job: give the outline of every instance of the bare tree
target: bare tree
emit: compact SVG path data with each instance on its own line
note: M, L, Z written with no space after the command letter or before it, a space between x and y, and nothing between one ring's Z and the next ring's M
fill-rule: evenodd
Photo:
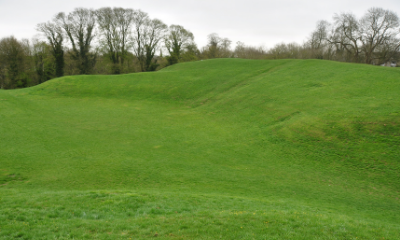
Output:
M394 36L392 36L386 40L380 45L377 47L375 51L373 63L375 64L379 64L386 63L390 61L396 61L400 60L400 51L399 53L400 47L400 39Z
M235 57L239 58L250 59L262 59L267 57L266 52L262 47L258 47L248 46L244 44L245 43L239 41L239 42L236 43L236 46L234 51Z
M268 53L271 58L274 59L284 59L289 58L289 51L288 47L285 43L281 42L283 43L276 44L273 48L269 49Z
M100 34L100 43L106 50L109 59L113 62L112 71L115 75L116 74L120 73L124 63L124 61L127 56L129 48L130 35L134 17L135 13L133 9L115 8L102 8L96 11L97 21L99 26Z
M64 75L64 67L65 63L64 58L64 45L63 47L64 39L62 29L60 25L54 20L53 22L41 23L37 25L37 30L43 33L48 40L50 45L52 49L52 53L55 59L55 73L56 77L60 77Z
M165 33L167 29L167 25L165 25L162 21L157 19L154 19L149 21L147 26L148 28L145 35L146 37L147 35L145 43L146 41L145 47L146 51L146 71L155 71L158 65L155 61L154 63L153 60L156 51L159 46L159 44L164 38Z
M364 62L369 64L374 63L384 62L397 55L400 45L398 38L399 17L394 12L382 9L383 8L372 8L359 20L352 14L347 13L337 14L334 17L334 27L327 41L334 47L336 54L346 61Z
M294 42L287 44L288 58L297 59L301 57L301 46L298 44Z
M227 38L223 38L220 45L221 45L220 50L220 57L225 58L232 57L233 55L231 49L231 45L232 41L231 40Z
M219 53L220 43L222 40L216 33L211 33L213 34L208 35L208 57L211 58L215 58L219 57Z
M365 63L371 64L374 59L380 59L379 54L375 54L376 50L381 46L393 41L399 33L398 29L399 25L399 19L396 13L391 11L380 8L370 8L360 21L361 36L361 40L363 44L362 49L365 55ZM397 45L398 50L399 45Z
M208 44L206 48L202 50L208 58L225 58L230 57L233 55L231 49L230 51L231 42L232 41L227 38L223 38L219 37L219 35L215 33L213 33L208 35Z
M326 50L327 46L327 41L328 33L330 25L327 21L322 20L317 22L317 26L315 30L311 33L310 39L308 40L308 44L311 51L311 58L323 59L324 58L324 54Z
M133 49L135 54L138 59L141 70L141 71L145 71L145 44L144 35L143 37L145 31L146 25L149 20L148 14L139 10L138 10L134 12L133 22L134 26L133 35Z
M353 14L349 13L343 13L341 14L335 14L334 19L334 24L330 35L328 41L335 49L342 59L346 61L360 62L362 58L361 53L361 48L362 44L361 39L361 31L358 19Z
M167 61L171 64L177 63L180 59L183 51L186 47L193 43L194 39L194 37L193 33L187 30L183 27L179 25L171 25L168 30L169 30L164 40L165 44L165 46L167 49L170 55Z
M94 37L94 33L96 21L96 16L94 11L92 10L81 8L77 8L67 16L62 12L57 15L57 19L64 30L70 41L72 45L72 50L71 54L73 58L76 62L80 74L89 74L95 63L96 59L96 53L91 53L92 41Z
M150 19L147 14L139 10L135 12L133 19L134 26L133 41L133 49L136 56L138 60L140 65L141 71L153 71L158 67L157 62L153 60L157 49L161 40L165 38L164 37L167 27L161 20L155 19Z

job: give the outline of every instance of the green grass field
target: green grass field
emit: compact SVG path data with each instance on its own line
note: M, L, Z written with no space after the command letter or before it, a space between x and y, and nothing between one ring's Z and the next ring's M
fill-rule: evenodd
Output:
M400 69L315 60L284 60L268 61L229 59L220 59L178 64L153 73L142 73L114 76L72 76L55 79L28 89L0 91L0 239L308 239L400 239Z

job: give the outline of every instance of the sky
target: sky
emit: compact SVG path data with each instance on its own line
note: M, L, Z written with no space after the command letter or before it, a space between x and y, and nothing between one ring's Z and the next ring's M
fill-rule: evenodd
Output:
M62 0L0 0L0 38L14 35L17 39L39 37L36 28L37 24L51 20L56 13L63 12L68 13L79 7L97 9L103 7L118 7L138 9L148 13L151 18L158 18L168 25L174 24L181 25L192 32L199 47L205 46L207 42L207 36L212 33L217 33L220 37L230 39L234 46L236 42L241 41L247 45L271 48L276 44L283 42L294 42L303 43L315 28L317 21L324 20L331 22L335 13L350 12L360 18L370 7L379 7L390 10L400 14L400 0L280 0L177 0Z

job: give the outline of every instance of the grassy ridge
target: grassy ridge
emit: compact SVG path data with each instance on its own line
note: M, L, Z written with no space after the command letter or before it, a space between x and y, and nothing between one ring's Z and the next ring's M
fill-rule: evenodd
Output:
M313 239L379 239L395 239L400 233L400 186L399 155L400 73L398 69L312 60L255 61L251 60L221 59L174 65L159 72L112 76L71 76L50 81L32 88L12 91L0 91L0 221L0 237L40 238L41 233L46 238L142 239L156 236L167 239L238 239Z

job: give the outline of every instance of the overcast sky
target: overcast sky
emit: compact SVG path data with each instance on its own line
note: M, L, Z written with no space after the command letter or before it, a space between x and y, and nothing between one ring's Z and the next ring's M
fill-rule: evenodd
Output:
M0 38L7 37L13 35L19 39L26 38L30 39L39 33L35 30L37 23L49 21L58 12L70 12L77 7L91 8L96 9L102 7L118 7L138 9L148 13L153 18L157 18L169 25L174 24L181 25L194 33L196 43L201 47L206 45L208 33L217 33L221 37L227 37L234 43L241 41L248 45L271 47L280 42L295 42L302 43L314 28L318 20L326 20L331 21L334 13L351 12L360 18L370 7L379 7L393 11L400 15L400 0L271 0L152 0L30 0L0 0Z

